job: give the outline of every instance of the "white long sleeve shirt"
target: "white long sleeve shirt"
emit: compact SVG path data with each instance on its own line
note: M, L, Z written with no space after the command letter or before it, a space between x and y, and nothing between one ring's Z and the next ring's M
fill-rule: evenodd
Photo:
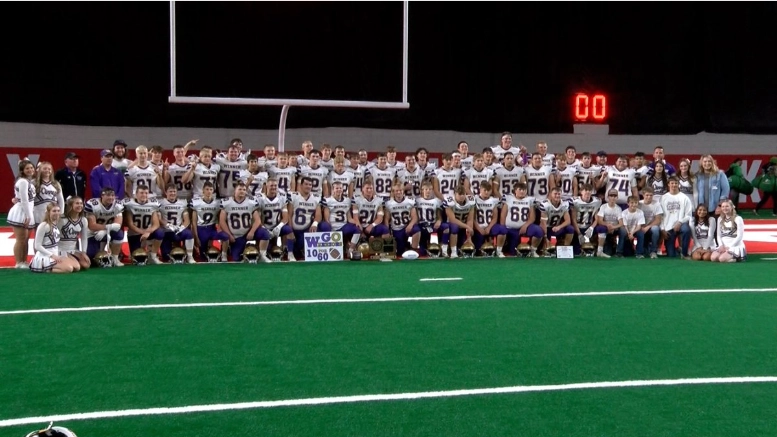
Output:
M661 206L664 212L663 219L661 225L661 229L667 231L673 228L676 223L689 223L692 216L693 205L688 197L684 194L678 192L677 194L665 193L661 199Z

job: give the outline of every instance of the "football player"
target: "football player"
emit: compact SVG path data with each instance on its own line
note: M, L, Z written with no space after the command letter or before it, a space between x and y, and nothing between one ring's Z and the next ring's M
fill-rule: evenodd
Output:
M313 144L311 140L306 140L301 144L302 150L302 154L298 155L295 161L297 168L301 168L308 165L310 161L309 162L309 157L310 153L313 149Z
M223 199L233 197L236 185L239 181L241 171L247 169L248 165L247 161L240 158L240 152L242 145L242 141L239 147L236 143L230 144L226 157L216 157L214 160L219 167L218 180L217 184L219 197Z
M377 164L369 170L371 179L372 179L374 185L375 195L381 198L385 203L391 196L391 188L396 178L396 170L388 165L387 157L384 153L379 153L377 159Z
M193 198L190 205L191 213L191 229L195 244L199 251L201 261L207 261L206 253L214 240L220 240L222 247L227 246L225 242L229 240L229 236L225 232L217 230L221 208L221 203L214 195L215 189L213 183L208 181L204 183L202 190L202 197L197 196ZM221 261L226 261L225 255Z
M551 166L543 163L543 155L536 151L532 156L531 164L525 167L524 171L528 188L528 196L533 197L540 204L546 200L550 191L554 186L553 184L554 180L551 176L553 170Z
M354 177L353 173L345 166L346 162L345 158L339 156L334 158L334 170L328 174L328 183L331 188L335 182L341 183L346 197L351 198L353 195L352 186L355 184L352 184Z
M595 191L598 187L597 183L600 183L599 177L603 170L597 165L593 165L591 161L591 154L588 152L584 152L581 156L581 161L577 168L578 192L581 192L582 185L587 184L591 184Z
M463 186L457 186L453 196L447 198L443 205L446 211L449 227L451 251L450 258L458 258L459 237L465 237L463 242L470 242L474 232L474 215L475 199L471 196L467 196ZM442 251L441 257L447 256L447 246L441 245Z
M229 258L233 261L239 261L248 241L253 240L259 241L260 245L264 244L265 251L260 251L260 261L265 262L270 262L266 255L267 240L271 239L269 232L263 228L257 202L254 198L247 195L247 186L239 180L235 187L234 196L228 199L222 199L222 208L219 219L219 228L229 236ZM222 258L227 245L222 245Z
M578 237L577 242L573 241L573 246L576 253L580 254L580 247L585 241L586 236L590 239L594 234L607 233L607 228L601 225L595 226L596 215L601 205L601 200L597 197L593 195L594 186L587 182L581 187L580 196L573 199L571 205L570 213L575 233Z
M355 198L353 203L352 214L357 218L361 228L362 235L367 238L374 237L378 237L389 238L389 228L383 225L384 218L383 201L380 197L375 196L373 182L367 179L362 187L362 195Z
M405 166L397 172L398 181L405 187L405 193L407 198L414 199L421 195L421 185L424 179L425 172L416 165L415 155L409 154L405 158Z
M492 191L492 187L491 183L485 183L480 185L479 193L475 198L475 213L473 243L478 251L485 241L491 241L493 237L504 236L507 232L506 228L499 224L499 215L498 208L500 204L500 199L491 196ZM502 246L497 245L496 250L496 256L503 259ZM477 157L475 161L477 163Z
M268 172L270 168L277 166L278 162L277 161L276 147L272 144L266 144L264 147L264 156L260 158L258 162L260 170L264 172Z
M453 158L451 154L443 154L442 157L443 166L435 171L435 175L433 179L432 178L435 196L444 201L448 199L453 199L456 188L459 186L459 182L461 178L461 170L453 167Z
M639 196L637 185L636 174L635 170L628 168L628 158L624 155L620 155L617 160L615 166L606 168L601 177L608 188L608 204L609 202L609 195L614 189L618 194L616 202L622 211L627 205L627 198L630 196Z
M321 201L321 197L312 193L313 181L310 177L304 176L300 179L299 188L299 192L290 193L288 207L288 216L292 222L293 233L289 235L287 239L288 261L292 262L296 261L296 257L303 257L304 241L304 232L318 232L318 227L319 223L322 219L322 214L320 206ZM311 152L311 163L315 159L317 155Z
M472 168L463 172L464 176L464 186L467 194L474 197L478 197L481 185L491 185L491 181L493 177L493 171L485 167L485 162L482 154L477 154L473 156L473 161Z
M576 156L577 155L575 146L570 145L566 147L564 155L564 160L568 168L569 167L573 167L575 171L576 171L581 162Z
M203 146L189 171L182 177L182 184L192 183L193 196L203 197L203 188L205 183L210 183L215 189L220 171L220 166L212 162L212 149L208 146Z
M516 162L519 162L519 166L523 166L521 153L526 150L524 147L519 148L512 146L512 136L510 132L503 132L500 137L500 144L491 148L493 152L495 160L499 162L503 161L504 154L508 152L512 153Z
M572 226L569 211L569 203L561 200L561 189L555 186L551 191L550 198L540 204L541 218L541 228L546 234L547 238L556 237L557 243L562 242L562 245L569 246L574 234L574 227Z
M261 171L261 167L259 163L259 158L253 154L249 154L246 158L248 166L246 170L241 170L239 174L239 180L247 185L247 194L252 197L257 197L264 191L264 187L268 177L268 172Z
M127 144L122 140L116 140L113 145L112 149L113 155L112 167L118 169L124 176L128 168L132 163L126 156L126 150Z
M461 155L461 165L462 171L466 173L470 169L472 168L473 164L473 156L468 154L468 143L465 141L460 141L457 146L457 150Z
M298 182L299 186L303 176L309 178L312 184L311 193L320 198L329 195L329 187L327 181L327 176L329 172L327 168L320 165L321 153L317 150L310 151L309 164L301 168L299 174L301 178Z
M556 158L556 162L557 166L553 176L555 179L553 186L561 188L561 199L566 202L577 196L578 191L576 168L575 166L568 166L565 156L559 153Z
M408 239L420 231L418 224L418 218L414 201L405 197L404 192L404 186L397 184L392 189L393 197L385 202L385 209L384 224L391 228L392 234L396 241L396 254L400 255L405 252ZM418 247L412 247L414 251L418 251Z
M542 164L551 168L555 168L556 164L556 156L552 153L548 153L548 146L546 142L537 142L536 149L535 153L539 153L542 158Z
M162 264L157 255L162 241L165 235L164 230L160 227L159 210L159 204L155 199L150 199L148 186L144 185L140 185L136 187L134 199L127 200L124 204L124 221L127 227L128 242L130 254L142 247L149 255L150 262L154 264ZM152 242L150 250L147 246L146 242Z
M396 160L397 154L395 146L387 146L386 157L386 162L388 167L394 170L395 174L401 170L404 166L404 163Z
M505 196L502 203L500 223L505 227L506 236L497 236L497 246L505 248L509 255L515 254L515 249L521 242L521 236L526 236L530 238L531 254L532 257L538 257L536 251L544 235L542 230L535 222L535 198L527 196L528 189L527 184L523 182L519 182L513 189L513 194Z
M332 147L326 143L321 146L320 150L321 158L319 163L322 167L326 168L328 172L332 172L334 169L334 160L332 156Z
M503 165L498 168L494 171L494 182L501 192L498 194L502 197L510 195L514 192L516 185L525 181L523 166L515 165L515 159L512 152L505 152L503 156Z
M168 260L168 256L173 246L183 241L187 255L186 263L195 264L196 262L193 256L194 238L190 228L190 215L188 212L188 200L178 198L176 185L172 183L165 186L165 197L159 201L159 206L160 226L164 231L164 235L161 246L162 260Z
M334 149L334 157L335 159L339 157L344 159L344 167L348 169L351 165L350 160L347 158L345 148L341 145L337 145Z
M148 197L152 199L157 197L155 193L161 192L160 187L164 186L164 178L162 170L148 161L148 151L146 147L141 145L135 149L136 159L132 166L128 168L125 179L126 179L125 191L131 198L135 196L136 191L139 186L146 186L149 192Z
M116 199L115 191L109 187L103 187L100 198L90 199L86 204L85 209L88 222L88 234L87 255L91 261L100 250L101 242L107 242L110 236L110 252L113 265L117 267L124 266L118 256L121 250L124 234L122 230L123 214L123 206L120 201Z
M171 183L175 185L177 190L177 194L179 198L189 200L192 196L192 185L191 181L184 183L183 178L195 164L187 160L185 147L181 145L174 145L173 152L175 160L167 169L164 175L164 184L161 186L166 186Z
M344 241L350 241L349 248L350 253L354 252L361 235L359 223L352 213L352 200L343 193L344 184L340 182L334 182L332 185L332 196L324 199L322 204L323 210L323 220L320 224L319 232L324 232L339 231L343 233ZM339 165L343 164L341 157Z
M278 181L271 177L266 183L267 193L260 196L258 200L258 205L261 211L262 223L263 227L269 232L270 238L274 240L281 236L281 247L286 247L287 241L287 236L292 233L292 228L288 225L289 221L288 208L287 209L288 199L287 195L280 193L278 187ZM259 251L266 252L268 241L262 240L259 243Z
M428 161L428 152L425 148L421 147L416 150L415 155L418 167L425 173L425 178L430 179L434 177L436 168L435 164Z
M268 174L269 178L277 179L278 183L278 191L285 197L291 192L296 190L296 181L298 170L297 168L289 165L289 156L285 153L278 153L277 158L278 165L270 167L268 170Z
M348 161L352 164L348 169L354 177L349 188L349 193L353 193L353 197L356 197L362 194L362 187L369 173L366 166L360 163L362 159L352 159ZM366 160L366 151L364 151L365 162ZM362 152L360 149L359 156L361 157Z
M443 202L434 196L432 184L427 181L421 187L421 196L415 198L415 202L419 224L420 232L412 237L418 240L414 242L414 246L419 247L425 254L432 232L436 233L439 239L441 245L447 249L450 237L448 223L442 223L442 217L441 210Z

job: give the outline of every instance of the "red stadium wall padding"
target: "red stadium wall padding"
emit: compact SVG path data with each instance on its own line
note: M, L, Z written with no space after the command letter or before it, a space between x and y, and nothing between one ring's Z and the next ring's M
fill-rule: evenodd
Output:
M13 187L18 169L18 161L25 157L36 163L45 161L52 163L55 172L64 167L64 155L69 152L74 152L80 155L80 169L89 175L93 167L100 164L99 150L91 148L59 149L44 148L36 149L17 147L0 147L0 154L3 158L0 176L0 206L0 213L5 213L10 210L14 193ZM742 167L745 177L752 181L757 175L761 168L769 159L771 155L714 155L720 169L725 171L737 156L743 160ZM740 197L740 208L752 208L760 199L760 193L756 190L752 195ZM667 161L676 167L679 161L684 158L692 159L694 170L698 168L699 156L689 156L678 154L666 156ZM429 160L439 162L442 153L437 152L429 152ZM163 157L173 162L172 150L166 150ZM616 154L610 154L608 164L615 164ZM398 160L403 160L406 153L398 152ZM374 159L378 152L369 152L369 159ZM130 150L128 154L129 159L134 159L134 151Z

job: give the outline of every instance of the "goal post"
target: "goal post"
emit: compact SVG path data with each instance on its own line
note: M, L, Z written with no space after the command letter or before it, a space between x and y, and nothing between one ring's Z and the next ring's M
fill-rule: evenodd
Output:
M179 96L177 92L176 75L176 25L175 0L170 0L170 74L171 78L169 103L184 104L229 105L264 106L282 106L280 118L277 151L284 152L284 146L287 113L291 106L308 107L349 108L372 109L409 109L408 94L408 34L409 4L408 0L403 0L403 33L402 98L401 102L378 101L338 100L296 99L252 98L218 97L186 96Z

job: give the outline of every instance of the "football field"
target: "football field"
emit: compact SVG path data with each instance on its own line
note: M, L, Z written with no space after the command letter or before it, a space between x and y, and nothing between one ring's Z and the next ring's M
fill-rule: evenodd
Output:
M491 259L277 264L175 265L95 269L71 275L36 275L12 269L0 269L0 436L21 436L54 420L81 436L148 436L183 437L232 435L305 436L777 436L777 288L775 255L754 255L746 263L716 264L667 259Z

